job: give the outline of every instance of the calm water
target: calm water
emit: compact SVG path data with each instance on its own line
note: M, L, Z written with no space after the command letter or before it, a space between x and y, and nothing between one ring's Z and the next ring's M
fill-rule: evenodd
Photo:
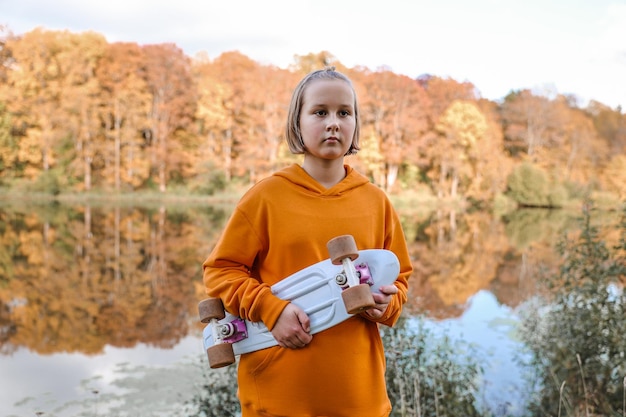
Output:
M112 205L0 205L0 416L185 415L185 404L199 393L207 365L200 338L202 327L196 322L196 304L203 296L200 265L212 247L230 213L230 208L182 204L141 207ZM544 281L557 270L561 258L554 247L563 233L580 229L574 215L555 212L519 212L497 220L488 214L422 213L401 211L408 243L416 269L406 313L440 335L473 347L483 370L477 379L479 408L495 415L524 415L528 403L554 400L530 398L538 379L526 380L527 369L519 363L532 358L525 346L544 346L518 332L521 321L527 324L538 293L545 291ZM606 214L595 220L608 243L618 241L618 215ZM612 296L623 297L619 289Z

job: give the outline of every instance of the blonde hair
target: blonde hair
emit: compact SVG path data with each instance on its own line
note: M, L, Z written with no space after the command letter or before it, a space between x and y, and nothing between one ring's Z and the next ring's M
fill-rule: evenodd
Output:
M347 76L335 70L335 67L327 67L323 69L314 71L305 76L298 84L293 93L289 107L286 128L286 138L290 151L294 154L302 154L306 152L300 130L300 118L305 90L312 81L319 80L340 80L346 82L352 90L354 97L354 114L356 123L351 145L345 155L356 154L360 148L359 144L360 130L360 113L358 107L357 96L351 81Z

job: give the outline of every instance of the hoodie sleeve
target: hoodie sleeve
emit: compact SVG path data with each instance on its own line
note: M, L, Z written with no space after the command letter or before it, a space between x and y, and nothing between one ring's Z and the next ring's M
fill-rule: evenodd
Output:
M403 305L405 304L408 298L408 280L413 271L411 260L409 255L405 236L400 221L399 217L391 205L387 200L388 208L385 224L387 232L385 238L384 248L393 252L398 258L400 265L400 270L399 275L394 284L398 289L398 293L393 296L383 316L375 320L372 319L368 316L363 316L371 320L389 326L394 326L401 314Z
M253 276L254 265L262 251L263 245L262 241L243 212L237 207L229 220L216 246L203 264L203 279L207 296L221 299L227 311L245 319L256 322L262 321L271 331L288 302L279 298L272 294L270 286Z

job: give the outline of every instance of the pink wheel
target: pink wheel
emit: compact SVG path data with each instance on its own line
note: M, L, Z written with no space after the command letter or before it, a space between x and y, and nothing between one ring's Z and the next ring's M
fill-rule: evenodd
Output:
M219 368L233 364L235 362L235 358L233 349L231 343L222 343L211 346L207 350L207 354L209 362L210 368L214 369Z
M375 302L371 293L369 285L365 284L359 284L361 285L354 286L347 289L342 292L342 296L346 309L349 314L357 314L375 306Z
M359 256L355 240L352 235L343 235L334 238L327 242L327 247L332 263L339 266L345 258L349 258L353 261Z
M220 298L208 298L199 302L198 307L199 315L201 323L209 323L213 319L221 320L225 317L225 313L223 304Z

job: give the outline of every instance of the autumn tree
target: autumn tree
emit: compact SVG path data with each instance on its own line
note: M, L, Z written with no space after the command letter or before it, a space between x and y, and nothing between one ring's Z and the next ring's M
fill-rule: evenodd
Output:
M607 191L615 193L622 202L626 197L626 155L622 154L618 154L612 156L609 162L603 172L603 183Z
M100 99L101 103L100 118L103 127L100 135L92 140L91 159L99 155L100 161L99 165L102 179L106 184L111 184L116 191L121 191L123 184L133 189L145 183L149 177L149 159L146 152L144 133L148 127L147 116L150 110L151 102L145 75L146 71L143 50L136 43L111 43L107 48L97 67L97 76L101 86Z
M4 26L0 25L0 184L19 175L18 169L19 159L18 153L19 149L19 143L17 138L14 134L13 123L14 116L8 105L8 100L11 100L12 90L9 84L10 68L14 68L14 59L12 56L11 44L14 44L14 36Z
M563 182L578 184L587 188L596 184L600 173L610 158L609 149L606 142L600 138L591 118L586 112L577 108L568 106L563 108L564 113L563 134L563 139L561 143L551 149L551 153L558 157L553 166L555 171L561 173L559 180Z
M454 101L473 101L477 100L477 92L475 86L469 82L460 82L448 77L440 77L429 74L425 74L418 77L417 81L424 89L430 99L431 107L431 118L436 122L441 115L445 112Z
M433 161L431 157L433 143L439 143L438 140L440 133L436 127L439 120L447 109L456 101L476 102L477 98L477 91L473 84L469 82L460 82L448 77L441 77L430 74L424 74L416 78L417 83L424 89L428 98L429 106L429 123L428 130L424 133L422 143L416 159L412 162L425 172L430 171L425 177L428 184L435 193L438 193L437 185L433 184L432 167L433 169Z
M614 110L605 105L596 101L591 101L586 110L592 119L594 132L596 132L599 139L605 142L605 148L610 156L605 166L601 170L599 184L601 188L614 193L619 196L622 201L626 195L626 114L622 113L619 107Z
M540 148L547 145L558 133L557 111L553 103L548 97L535 95L528 89L510 93L505 99L501 107L503 128L505 137L505 149L512 156L519 157L520 153L524 154L533 162L537 162L537 153Z
M143 46L146 63L146 78L152 100L150 109L148 114L149 128L146 132L150 149L151 172L158 178L158 186L161 193L166 191L168 180L175 174L179 174L186 163L183 143L185 134L184 129L190 127L195 111L196 96L191 69L191 61L175 44L160 44Z
M63 135L62 125L64 121L64 115L61 110L62 84L62 70L58 55L63 49L65 40L70 36L69 32L55 32L36 29L19 38L9 39L5 46L11 50L14 61L13 70L8 72L6 87L5 100L13 117L14 125L18 127L14 133L19 136L18 158L22 174L28 178L36 178L40 173L49 171L56 163L58 145Z
M587 113L577 108L566 96L558 95L553 97L537 96L526 90L518 93L509 95L502 106L502 114L505 136L505 147L511 154L536 165L548 174L551 182L557 185L561 184L570 186L570 191L583 190L594 186L603 167L608 162L608 148L606 143L599 137L591 119Z
M86 176L90 168L81 164L81 160L89 164L89 160L85 158L84 149L88 146L98 127L96 114L98 87L94 71L105 44L104 37L94 33L75 34L65 31L46 31L37 29L19 38L12 38L7 45L11 48L12 70L7 73L5 95L13 121L13 134L19 138L15 165L26 178L34 178L42 174L54 181L64 177L64 181L71 183L75 175ZM48 173L55 166L62 172L53 176Z
M226 96L230 95L229 87L220 80L208 55L204 53L198 55L193 61L192 70L198 98L195 116L199 127L198 132L201 139L198 151L199 160L197 161L196 172L199 176L207 175L209 171L221 165L221 157L218 137L227 129L228 115L226 109L223 105Z
M618 154L622 154L626 152L626 116L620 107L614 110L605 105L596 101L591 101L586 110L592 117L594 127L600 137L607 142L609 152L613 155Z
M249 134L247 140L251 143L246 147L242 147L242 157L249 162L248 167L250 180L252 183L280 168L279 164L280 148L285 139L285 129L288 109L291 93L297 81L293 73L270 66L259 66L256 71L257 82L251 83L249 93L249 108L248 112Z
M427 130L429 121L429 102L423 88L414 80L406 76L396 74L389 70L365 73L362 77L357 77L362 86L365 93L361 97L361 118L363 126L363 136L367 138L369 134L375 139L383 156L382 178L377 179L386 190L391 190L396 182L401 166L419 153L423 136Z
M9 179L15 174L15 164L17 161L17 153L18 145L16 140L11 131L11 115L6 109L6 105L0 101L0 184L5 180Z
M483 140L480 144L480 148L478 155L477 178L472 182L473 186L468 191L468 197L483 202L492 201L495 196L505 191L507 186L506 181L508 175L514 167L514 161L504 150L504 140L499 109L497 103L485 99L481 99L476 103L478 108L485 117L487 125L487 129Z
M9 92L7 89L8 73L13 61L10 50L5 43L13 36L0 24L0 184L5 180L14 176L16 167L18 143L12 132L12 116L10 112L7 108L6 99Z
M11 49L7 45L7 41L15 37L11 31L4 25L0 24L0 85L6 84L9 70L13 61L11 54Z
M327 67L335 67L335 69L342 72L346 72L347 69L334 55L327 51L323 51L316 53L311 53L304 55L294 55L293 63L288 67L291 72L299 73L301 77L300 78L309 73L314 71L323 69Z
M63 124L67 143L64 147L72 152L66 152L61 156L65 161L66 171L69 177L78 182L82 177L83 189L89 190L92 184L91 177L94 149L94 143L100 129L98 114L100 105L100 86L96 77L95 72L106 47L106 41L103 36L95 33L84 33L84 34L69 36L66 40L63 48L58 57L59 64L64 75L62 84L61 109L65 115Z
M203 105L208 106L208 102L215 100L222 108L213 107L213 114L218 118L214 119L217 129L210 137L214 140L212 147L216 150L216 155L220 155L219 167L224 174L225 179L228 183L236 173L248 173L248 169L243 162L238 160L243 148L251 146L259 146L259 142L256 137L250 137L251 132L248 126L250 115L251 92L258 89L256 77L258 64L239 52L225 52L210 63L211 67L207 70L210 77L220 84L203 96ZM215 97L210 94L217 94Z
M133 43L107 43L101 35L89 32L79 34L38 29L18 37L0 27L0 179L9 186L50 192L87 191L98 187L122 192L156 187L164 193L170 184L180 184L194 192L212 192L234 182L254 182L284 165L299 160L286 150L283 133L289 97L298 80L311 71L332 65L352 78L361 106L361 152L349 161L387 191L427 184L440 196L455 196L482 204L506 188L504 180L521 162L529 162L548 175L550 184L567 187L571 197L598 190L621 196L625 178L621 175L626 147L626 118L619 107L614 110L595 101L582 110L571 97L523 90L511 92L502 103L481 99L473 84L427 74L414 79L382 67L373 71L365 67L347 68L328 51L295 56L288 70L261 64L236 51L227 52L212 60L201 56L192 61L174 44L140 46Z
M438 197L450 197L454 199L472 189L481 189L479 183L483 173L482 166L492 152L497 152L488 134L488 127L487 119L473 102L454 101L448 109L443 113L435 127L437 134L436 138L428 144L428 152L432 164L428 174L432 180Z

